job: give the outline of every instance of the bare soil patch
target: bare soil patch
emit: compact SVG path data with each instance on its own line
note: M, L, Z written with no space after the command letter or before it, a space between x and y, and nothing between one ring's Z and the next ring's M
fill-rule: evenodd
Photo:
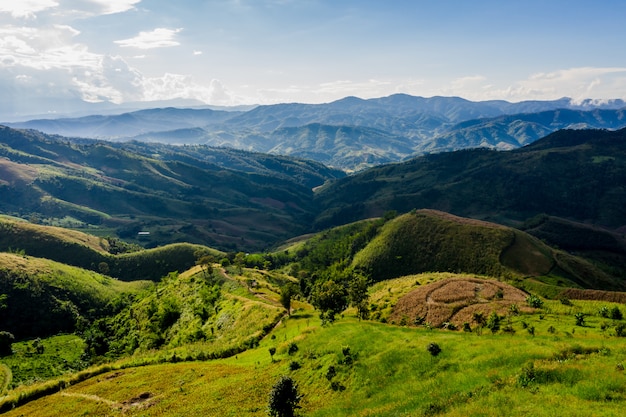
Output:
M474 313L482 313L486 316L495 311L499 314L506 314L512 304L516 304L521 311L532 310L525 306L526 293L510 285L498 281L473 277L462 277L442 280L417 288L400 298L396 304L389 318L392 323L405 323L409 325L415 325L416 321L422 321L438 328L445 323L452 323L460 327L464 322L471 323Z

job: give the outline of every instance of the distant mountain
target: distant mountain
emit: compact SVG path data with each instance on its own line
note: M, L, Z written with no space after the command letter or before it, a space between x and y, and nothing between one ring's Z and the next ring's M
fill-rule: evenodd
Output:
M201 243L227 250L264 248L276 242L309 230L315 212L312 202L312 189L331 179L343 176L343 172L330 169L318 163L292 158L197 146L181 147L140 143L111 143L89 140L72 143L66 138L50 136L36 132L0 127L0 212L25 217L47 224L68 222L85 226L92 225L147 246L176 242Z
M117 138L126 138L149 132L160 132L186 128L202 127L225 120L233 116L233 112L220 111L208 109L157 108L157 109L142 110L118 115L98 115L75 118L51 119L42 119L25 122L8 124L13 127L39 130L43 132L71 137L98 138L112 139Z
M463 122L451 127L448 132L440 134L431 141L421 144L420 150L430 152L438 152L479 147L493 148L500 150L514 149L531 143L553 132L563 129L591 129L595 128L614 129L626 126L626 109L614 110L602 110L598 109L589 111L561 109L538 112L501 116L489 119L480 119Z
M52 120L48 119L9 124L13 127L37 129L47 133L75 137L102 138L122 141L133 140L174 144L203 144L310 158L349 171L389 162L398 162L419 154L480 147L504 150L522 146L561 128L601 128L616 129L626 126L626 120L623 115L626 102L615 100L604 103L589 100L577 103L567 98L551 101L528 101L517 103L496 100L475 102L456 97L435 97L427 98L397 94L391 96L366 100L350 96L327 104L304 104L294 103L258 106L237 111L161 108L114 115Z

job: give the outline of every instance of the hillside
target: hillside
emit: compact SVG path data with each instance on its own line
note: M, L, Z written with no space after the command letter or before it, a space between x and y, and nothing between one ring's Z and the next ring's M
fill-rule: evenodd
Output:
M379 215L389 210L406 212L414 208L432 208L461 216L494 220L500 223L520 221L543 213L576 221L590 223L616 229L626 224L626 195L621 184L626 183L626 128L615 132L595 130L575 131L560 131L521 149L505 152L479 149L423 156L403 163L377 167L337 181L318 190L315 197L322 210L317 220L320 228Z
M172 271L184 271L194 266L201 254L211 254L217 257L221 252L204 246L185 243L171 244L156 248L144 249L137 245L129 245L116 238L101 238L81 232L58 227L35 225L27 222L0 218L0 251L10 251L52 260L62 263L102 273L126 281L148 280L157 281Z
M52 224L69 217L74 226L96 226L102 235L111 234L148 246L177 242L201 243L229 250L243 248L259 250L273 243L306 231L314 212L311 200L313 187L345 174L317 163L290 158L198 147L151 146L146 144L116 145L104 142L82 141L73 144L60 137L52 137L31 131L20 131L2 127L0 133L0 171L2 175L0 212L45 221Z
M2 302L0 310L0 319L2 330L12 332L18 339L49 336L61 332L73 332L80 325L115 312L115 305L122 297L136 295L151 287L151 283L144 281L138 281L127 283L93 272L45 259L0 252L0 291Z
M374 282L429 271L471 273L516 280L548 276L560 278L563 286L625 290L626 286L620 274L610 275L585 260L551 248L540 241L518 230L491 223L453 216L446 213L429 210L421 210L394 218L383 226L377 236L354 256L351 265L354 269L365 272Z
M357 415L522 416L575 415L620 416L624 400L623 339L615 333L624 320L603 319L598 313L598 307L615 308L616 304L575 301L569 306L547 301L542 307L525 310L518 299L521 310L515 313L510 310L500 318L500 328L493 330L485 326L483 331L473 320L469 331L440 330L424 325L391 325L375 321L358 321L348 311L345 318L331 326L322 326L307 307L285 319L253 348L229 358L205 361L185 360L183 350L174 351L151 363L139 357L88 370L34 387L22 387L9 394L2 406L8 416L29 415L53 416L65 413L122 416L218 415L225 416L261 416L267 414L268 395L274 383L285 374L296 382L303 414L315 416ZM380 283L371 290L371 300L396 306L409 291L430 285L442 285L461 277L426 274ZM574 313L585 314L585 326L575 325ZM24 404L11 411L7 406L13 401L20 405L19 395ZM38 392L40 396L27 403L28 396ZM193 360L192 348L185 353ZM435 344L441 351L430 349Z

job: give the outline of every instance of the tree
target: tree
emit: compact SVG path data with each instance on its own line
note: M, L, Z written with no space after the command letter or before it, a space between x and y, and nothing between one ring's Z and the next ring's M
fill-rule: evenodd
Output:
M311 301L314 307L320 311L320 316L323 324L331 323L335 320L335 316L343 311L348 305L348 293L344 286L332 280L328 280L328 281L316 283L311 295Z
M246 255L242 252L238 252L235 256L234 261L235 266L237 267L239 275L240 273L241 275L243 271L243 267L245 263L245 259Z
M269 353L271 357L272 361L273 362L274 362L273 357L276 352L276 348L274 347L270 347L269 349Z
M368 279L364 276L360 274L354 275L349 284L348 293L351 305L357 308L357 314L360 320L361 319L367 320L369 316L369 309L368 302L369 298L368 289Z
M297 385L290 376L282 376L274 385L269 395L268 406L268 414L273 417L291 417L295 416L295 410L300 408L299 403L302 397L298 392Z
M204 274L204 275L207 280L211 277L213 273L213 269L212 265L215 261L215 257L211 253L206 250L197 250L194 254L196 257L196 265L200 266Z
M297 291L293 283L289 283L281 287L280 296L280 300L281 304L287 311L290 316L291 310L291 302L293 297Z
M12 333L5 331L0 331L0 356L8 356L12 354L12 344L15 339L14 335Z

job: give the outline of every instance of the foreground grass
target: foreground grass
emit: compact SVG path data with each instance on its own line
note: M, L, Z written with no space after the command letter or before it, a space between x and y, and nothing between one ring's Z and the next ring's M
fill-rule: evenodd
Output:
M416 415L475 416L527 415L544 416L621 416L626 402L626 346L623 339L592 332L542 332L533 337L516 324L518 330L515 335L454 332L401 327L346 318L328 327L322 327L309 311L304 311L283 322L256 348L227 359L203 362L164 364L116 370L93 377L54 394L29 403L9 412L7 416L32 415L44 416L69 415L116 416L174 416L179 415L264 416L267 396L274 382L280 375L289 374L298 382L300 392L304 394L302 414L313 416L412 416ZM430 355L425 346L432 342L438 343L442 351L436 358ZM557 320L546 317L542 320L563 327ZM296 353L288 354L291 342L298 346ZM276 347L274 358L270 357L269 347Z

